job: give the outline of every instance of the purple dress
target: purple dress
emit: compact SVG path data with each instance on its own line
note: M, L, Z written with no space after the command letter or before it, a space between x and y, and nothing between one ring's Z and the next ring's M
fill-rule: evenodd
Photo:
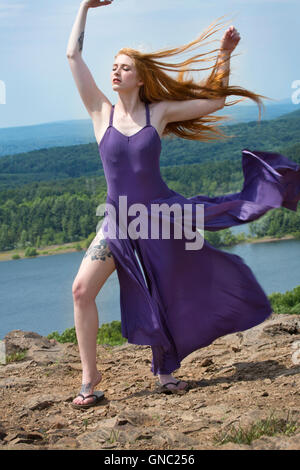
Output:
M269 300L253 273L240 256L219 250L205 240L200 250L185 250L186 239L164 238L154 239L126 237L112 237L108 235L109 213L106 209L103 227L105 237L114 257L120 286L121 331L129 343L152 346L152 360L151 371L155 374L168 374L179 368L181 360L194 351L211 344L218 337L251 328L265 320L273 312ZM127 207L136 202L143 203L149 210L151 203L181 204L204 205L204 230L215 231L256 220L271 209L283 206L296 212L300 194L300 166L283 155L269 152L242 150L242 161L244 182L242 191L217 197L198 195L187 198L168 187L160 174L161 139L156 129L150 124L149 104L145 103L147 125L131 136L126 136L113 126L114 105L112 106L109 125L99 145L99 151L108 188L106 202L115 208L117 217L122 216L119 204L119 196L127 196ZM129 216L128 222L137 217Z

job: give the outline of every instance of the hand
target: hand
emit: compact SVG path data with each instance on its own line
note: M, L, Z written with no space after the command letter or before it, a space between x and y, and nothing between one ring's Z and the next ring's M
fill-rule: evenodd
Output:
M94 8L111 4L113 0L107 0L103 1L97 0L85 0L80 3L88 8Z
M221 41L221 45L220 49L223 50L227 50L225 51L231 52L235 49L240 40L240 36L238 32L234 26L230 26L224 34Z

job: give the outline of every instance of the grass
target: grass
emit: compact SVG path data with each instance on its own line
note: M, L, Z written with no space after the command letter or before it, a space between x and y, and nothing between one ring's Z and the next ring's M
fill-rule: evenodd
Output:
M120 431L118 430L112 429L110 433L109 439L108 437L106 440L107 442L111 444L113 444L118 440L120 433Z
M33 256L47 255L56 254L61 252L66 253L70 252L74 250L81 251L85 250L90 243L95 233L92 236L74 243L75 242L70 242L63 244L48 245L36 247L29 247L40 251L36 251L36 254L32 255ZM17 247L11 250L0 251L0 261L10 260L8 259L16 260L29 257L25 255L26 248Z
M108 348L112 348L114 346L121 345L127 342L127 339L122 337L121 326L121 321L111 321L113 322L103 324L98 330L97 339L97 344L107 345ZM71 342L78 345L76 332L75 327L71 327L66 329L61 335L56 331L51 333L46 337L49 339L54 339L59 342L63 343L67 342Z
M227 430L215 436L214 439L215 444L220 445L230 442L250 445L254 439L258 439L262 436L270 436L281 435L288 436L294 434L299 428L297 421L291 420L289 418L289 411L286 419L273 417L273 411L268 418L260 420L247 427L243 428L239 425L238 428L232 426Z
M6 355L6 363L10 363L12 362L19 361L23 360L26 356L27 352L27 350L23 350L23 351L16 352L8 355Z

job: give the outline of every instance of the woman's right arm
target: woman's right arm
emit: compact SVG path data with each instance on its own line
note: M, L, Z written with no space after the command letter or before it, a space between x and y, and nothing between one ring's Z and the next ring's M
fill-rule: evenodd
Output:
M80 95L87 110L92 119L95 117L97 113L101 112L103 103L105 102L110 103L106 96L98 88L90 71L86 64L82 58L82 53L84 36L87 14L89 8L97 7L107 5L113 3L111 1L85 0L82 1L69 38L67 49L67 56L74 79Z

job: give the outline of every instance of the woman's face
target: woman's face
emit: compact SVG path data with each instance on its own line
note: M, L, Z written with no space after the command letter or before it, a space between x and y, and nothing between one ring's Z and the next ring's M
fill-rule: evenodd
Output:
M132 59L128 56L124 54L120 54L115 58L114 63L112 69L111 76L112 86L114 90L118 91L132 89L141 86L142 84L138 77L136 68ZM117 78L120 81L113 81Z

